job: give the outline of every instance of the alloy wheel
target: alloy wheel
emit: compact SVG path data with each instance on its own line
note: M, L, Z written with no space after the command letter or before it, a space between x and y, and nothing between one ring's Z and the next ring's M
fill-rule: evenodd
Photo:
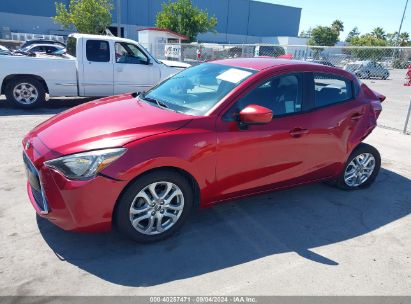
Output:
M132 226L139 232L146 235L153 235L162 233L175 225L183 212L184 206L184 196L182 191L176 184L165 181L161 181L152 183L143 188L135 197L130 207L130 212L129 216Z
M344 175L344 180L346 184L350 187L357 187L365 183L369 179L373 172L375 167L376 162L374 156L370 153L362 153L357 156L350 162L346 168Z

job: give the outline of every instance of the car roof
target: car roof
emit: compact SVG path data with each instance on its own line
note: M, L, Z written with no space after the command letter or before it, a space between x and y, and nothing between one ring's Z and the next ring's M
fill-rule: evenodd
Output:
M309 71L323 73L330 73L339 75L347 78L352 80L356 77L350 72L337 67L334 67L318 63L296 60L280 59L272 57L254 57L252 58L240 58L226 59L211 61L213 63L225 65L235 67L255 70L257 71L282 69L281 70L285 69L291 72L294 70L305 71Z
M211 61L214 63L236 67L256 70L261 71L270 68L289 66L321 66L313 62L303 61L298 60L280 59L272 57L254 57L252 58L242 58L226 59Z

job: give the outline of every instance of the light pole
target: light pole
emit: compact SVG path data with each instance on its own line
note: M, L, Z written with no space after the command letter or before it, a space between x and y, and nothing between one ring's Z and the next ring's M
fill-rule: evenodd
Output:
M400 44L400 36L402 28L403 22L405 17L406 9L407 11L408 0L406 0L406 1L402 17L398 33L397 38L397 46L401 45Z
M120 37L121 37L121 0L117 0L117 36ZM407 1L408 3L408 0Z

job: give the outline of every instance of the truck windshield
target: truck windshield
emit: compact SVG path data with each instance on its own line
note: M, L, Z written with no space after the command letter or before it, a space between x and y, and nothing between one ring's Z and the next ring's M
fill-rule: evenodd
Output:
M154 100L172 110L183 113L193 115L204 115L230 92L249 77L257 72L254 70L246 69L218 64L209 63L206 63L184 70L161 83L144 94L139 97L144 100Z

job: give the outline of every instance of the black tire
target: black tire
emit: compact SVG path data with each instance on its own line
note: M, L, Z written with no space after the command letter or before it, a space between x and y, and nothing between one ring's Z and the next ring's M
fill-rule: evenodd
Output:
M188 179L176 172L169 170L156 170L140 177L132 182L121 196L117 204L114 216L114 223L120 232L125 234L137 242L148 243L159 241L168 238L178 230L184 224L192 210L194 203L194 199L193 190ZM131 222L130 215L130 210L133 200L140 191L150 184L161 181L170 182L178 186L183 194L184 200L184 206L181 214L173 226L161 233L153 235L144 234L135 229Z
M36 79L32 77L19 77L11 80L7 85L5 89L5 93L8 103L12 106L21 108L26 109L30 109L38 107L44 104L46 99L46 92L44 87L42 83ZM34 88L37 92L37 98L29 103L22 103L14 96L13 92L16 87L23 84L28 84Z
M379 153L377 149L370 145L363 143L361 143L351 154L346 163L343 170L337 180L332 184L341 189L346 190L355 190L367 188L374 182L379 172L381 165L381 158ZM374 157L375 161L375 165L371 175L367 180L358 186L351 186L346 183L345 178L345 173L347 168L353 159L360 155L366 153L370 153Z

